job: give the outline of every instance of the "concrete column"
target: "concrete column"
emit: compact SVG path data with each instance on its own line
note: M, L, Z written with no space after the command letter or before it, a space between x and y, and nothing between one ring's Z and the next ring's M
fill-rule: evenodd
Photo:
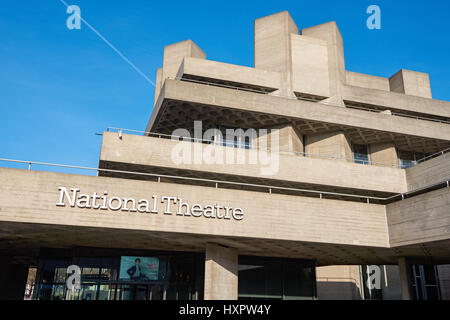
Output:
M323 133L311 135L307 135L305 138L305 147L307 156L309 155L312 157L316 156L321 157L330 158L346 158L348 162L352 162L352 153L351 144L343 132L326 132L328 133Z
M438 265L437 267L439 282L441 298L441 300L450 300L450 265L448 264L446 265Z
M398 159L397 152L395 146L393 142L386 142L388 143L383 143L371 144L369 148L370 150L370 159L373 164L378 164L376 163L390 165L394 167L398 167Z
M23 300L24 296L25 290L28 274L28 266L15 264L13 262L13 257L0 257L0 300Z
M402 297L403 300L413 300L412 283L411 266L408 262L406 258L402 257L403 258L399 258L398 263L400 278Z
M396 265L383 265L382 268L382 274L381 285L383 300L402 300L401 284L400 280L399 267Z
M238 254L236 249L226 247L216 244L209 243L206 245L205 268L204 295L204 300L237 300L238 294Z

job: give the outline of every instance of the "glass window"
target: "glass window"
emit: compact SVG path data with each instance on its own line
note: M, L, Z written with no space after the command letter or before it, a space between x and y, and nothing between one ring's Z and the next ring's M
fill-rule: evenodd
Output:
M410 167L413 166L419 162L424 158L429 156L431 155L426 153L420 152L406 151L398 150L398 152L399 164L400 168L405 169Z
M412 268L413 282L412 286L413 288L414 298L417 300L440 300L439 286L436 267L435 265L413 265Z
M368 148L367 145L362 145L354 144L352 145L354 161L355 163L364 164L369 164Z
M219 126L218 130L222 133L218 137L214 137L212 141L218 141L223 146L238 148L251 149L252 147L252 142L249 135L246 135L246 133L250 134L250 131L246 131L249 129L226 126ZM232 130L236 135L231 137L227 137L227 130ZM238 133L243 133L243 135L239 135Z
M99 300L113 300L114 298L114 292L115 294L114 286L113 286L106 284L102 284L99 286L98 299Z
M43 268L39 271L41 281L37 287L39 299L100 300L173 299L202 299L203 295L204 265L204 255L192 253L150 252L119 250L108 250L112 257L73 257L73 263L81 268L81 288L77 290L66 290L65 281L67 276L66 269L69 264L67 260L47 260L43 256ZM141 257L142 266L139 270L144 274L148 273L147 277L137 277L131 282L128 276L126 280L119 277L121 264L123 257ZM99 254L105 254L103 249L96 250L89 248L76 250L90 255ZM125 272L130 269L130 265L125 265ZM136 264L136 259L132 259L132 266ZM59 256L55 250L54 255ZM143 259L149 257L153 259Z
M285 278L284 285L284 293L285 299L289 300L310 299L314 296L313 287L313 283L315 282L313 270L310 266L302 267L296 262L288 262L285 264L284 277Z
M314 268L311 263L299 260L281 259L257 257L239 257L238 276L238 295L239 299L314 299L314 289L315 279Z
M399 162L400 168L405 169L410 167L414 165L415 163L415 156L414 152L404 151L400 151L398 152Z

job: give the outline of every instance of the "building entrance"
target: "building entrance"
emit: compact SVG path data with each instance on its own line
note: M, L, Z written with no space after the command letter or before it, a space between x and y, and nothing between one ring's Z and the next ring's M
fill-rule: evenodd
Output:
M37 275L35 295L34 299L49 300L178 300L192 300L203 299L204 259L204 254L198 253L166 252L148 251L78 248L71 250L43 250ZM81 271L80 282L80 288L69 290L66 285L68 265L78 265Z

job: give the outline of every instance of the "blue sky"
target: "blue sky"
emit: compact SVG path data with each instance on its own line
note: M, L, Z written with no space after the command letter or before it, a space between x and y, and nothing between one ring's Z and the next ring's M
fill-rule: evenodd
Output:
M253 19L288 9L300 29L330 21L336 21L344 38L346 65L347 70L386 77L390 76L402 68L430 73L433 98L450 101L450 65L449 61L450 37L448 33L450 1L352 1L346 0L298 1L118 1L66 0L69 5L74 4L80 6L82 17L101 33L150 78L154 81L156 69L162 65L163 46L188 39L193 40L207 55L208 59L253 67ZM0 111L0 157L97 167L102 137L95 135L110 126L144 130L152 110L154 88L124 61L83 23L81 30L68 30L66 26L66 8L59 0L25 1L2 0L0 15ZM366 25L366 8L373 3L381 7L382 30L367 30Z

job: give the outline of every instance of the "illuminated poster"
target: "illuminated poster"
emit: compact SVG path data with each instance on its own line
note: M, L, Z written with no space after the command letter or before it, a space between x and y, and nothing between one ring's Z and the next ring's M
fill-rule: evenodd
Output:
M148 257L126 256L122 256L120 264L120 271L119 276L120 280L141 281L158 280L159 266L159 259L154 257Z

